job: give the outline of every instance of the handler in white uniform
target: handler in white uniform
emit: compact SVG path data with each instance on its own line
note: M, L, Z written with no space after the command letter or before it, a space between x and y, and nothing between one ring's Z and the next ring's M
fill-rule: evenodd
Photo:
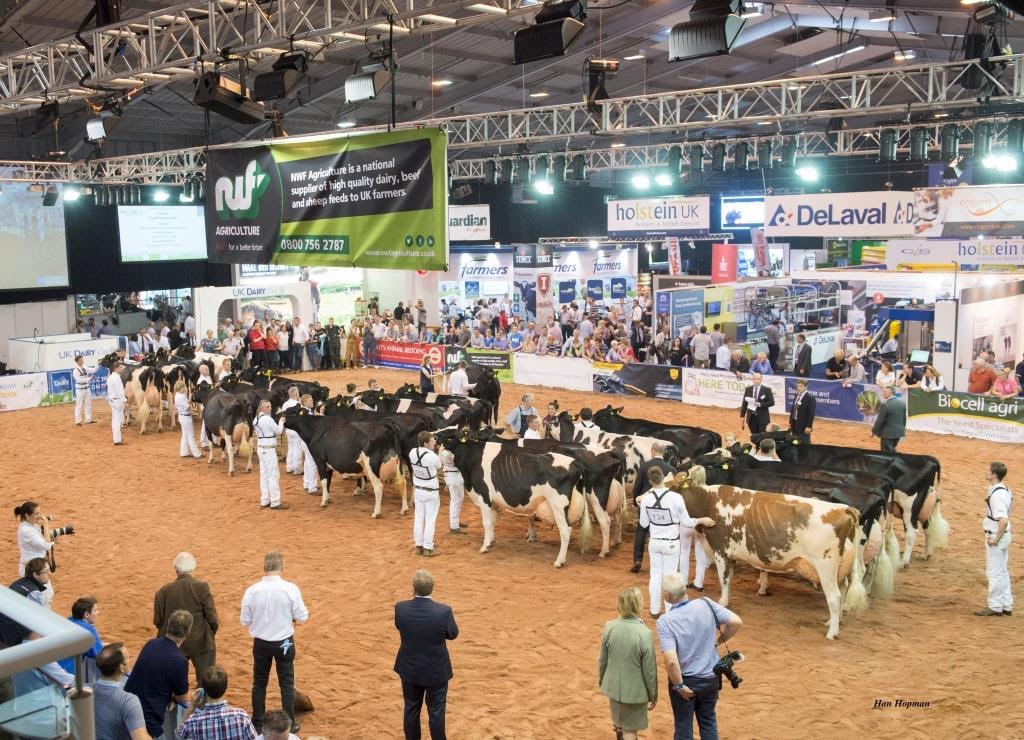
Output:
M409 456L414 480L414 540L417 553L429 558L435 555L433 542L436 520L440 503L438 474L441 469L441 461L435 452L436 440L432 432L422 430L418 436L418 447L410 452Z
M303 456L304 446L298 434L294 430L286 429L285 434L287 442L286 465L286 473L298 475L303 473ZM298 388L294 385L287 387L288 399L281 406L279 411L283 412L300 405L300 394Z
M465 525L459 521L465 492L464 479L460 471L455 465L454 454L449 450L443 449L439 456L443 466L446 486L448 490L450 498L449 512L450 530L451 534L465 534L464 529Z
M186 388L184 380L178 380L174 387L174 404L182 434L180 445L180 457L187 457L191 456L198 459L202 456L195 439L191 403L185 392Z
M195 384L197 388L204 385L212 387L213 383L208 366L202 363L198 369L198 376ZM204 404L197 404L201 421L201 427L199 435L200 443L200 448L209 448L210 446L205 428L205 421L203 417Z
M75 388L75 400L74 419L75 425L88 424L93 423L90 384L98 367L86 368L83 355L78 355L75 359L75 366L72 371Z
M301 449L303 484L305 491L310 495L319 495L318 487L319 475L318 469L304 441L296 434ZM300 399L300 403L303 408L308 410L310 413L314 413L314 404L313 397L309 394L303 394ZM285 430L291 433L292 430Z
M986 515L983 523L986 545L986 569L988 584L988 608L976 612L976 616L1012 616L1013 601L1008 566L1008 550L1011 540L1009 515L1012 504L1012 493L1003 481L1007 472L1007 466L1001 462L992 462L989 467L987 478L989 484L988 495L986 499Z
M461 361L457 369L451 373L448 386L448 393L451 395L464 396L468 396L469 391L477 385L469 383L468 376L466 369L467 365L465 361Z
M639 500L640 511L639 526L649 528L650 581L649 586L651 616L657 616L661 610L662 578L668 574L678 572L680 557L680 527L694 527L699 524L714 526L714 520L706 517L695 520L688 515L683 498L679 493L667 489L664 485L664 473L660 468L652 467L647 474L652 487Z
M111 421L113 445L122 445L122 429L124 422L124 416L127 400L122 379L120 375L123 365L119 362L113 362L107 380L107 399L111 409Z
M259 403L258 413L254 421L254 428L257 439L257 451L260 467L261 507L277 510L289 509L289 505L281 502L277 450L277 438L284 430L282 423L274 420L271 414L271 402L264 400Z

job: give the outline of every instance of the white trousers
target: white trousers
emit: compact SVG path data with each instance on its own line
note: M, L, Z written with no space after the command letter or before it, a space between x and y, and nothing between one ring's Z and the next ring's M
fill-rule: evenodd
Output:
M667 575L678 572L680 556L680 544L678 540L662 540L651 538L649 543L650 571L649 591L650 599L650 615L657 615L661 612L662 589L662 580Z
M432 550L434 546L434 537L436 520L440 504L440 496L438 490L428 491L420 489L414 489L414 506L415 510L414 523L414 542L416 546Z
M310 493L316 493L319 477L317 467L306 445L300 438L299 443L301 446L300 454L302 458L303 480L304 489Z
M461 473L446 473L445 480L450 496L449 514L450 522L450 529L455 529L459 528L459 522L464 496L464 482Z
M113 440L114 443L122 443L122 428L124 420L124 402L119 401L108 401L111 409L111 424Z
M994 611L1011 611L1013 606L1010 577L1008 571L1008 545L1004 550L986 543L986 571L988 583L988 607ZM989 535L986 534L986 542Z
M279 483L279 471L276 446L257 446L257 452L260 469L260 481L261 505L275 507L281 505L281 497Z
M692 582L696 588L703 588L705 573L709 565L709 560L695 528L680 526L680 562L679 571L688 584ZM695 573L692 581L688 580L690 557L690 552L695 549Z
M83 422L88 423L92 421L92 409L91 392L88 386L83 387L76 387L75 398L74 420L76 424ZM84 420L83 417L83 408L84 410Z
M286 430L287 447L286 458L286 472L290 473L302 471L303 467L303 463L304 445L298 433L290 429Z
M179 415L178 420L181 430L180 455L183 457L190 455L197 458L201 456L194 434L194 430L193 421L191 416L186 417Z

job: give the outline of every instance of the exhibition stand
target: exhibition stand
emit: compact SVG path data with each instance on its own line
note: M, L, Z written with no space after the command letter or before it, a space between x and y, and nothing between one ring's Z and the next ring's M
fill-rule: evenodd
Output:
M69 369L74 366L76 357L81 356L85 357L87 367L95 365L100 358L119 349L119 337L101 337L93 340L89 332L35 337L15 338L8 340L8 364L12 369L28 372L42 372Z

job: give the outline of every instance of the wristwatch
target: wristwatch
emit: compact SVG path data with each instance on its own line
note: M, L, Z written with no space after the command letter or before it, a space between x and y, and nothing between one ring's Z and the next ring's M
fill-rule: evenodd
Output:
M673 690L678 691L686 690L689 691L688 687L682 682L679 683L672 686Z

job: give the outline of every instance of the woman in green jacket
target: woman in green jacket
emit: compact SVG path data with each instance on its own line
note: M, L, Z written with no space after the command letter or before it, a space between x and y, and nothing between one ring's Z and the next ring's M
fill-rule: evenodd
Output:
M647 712L655 707L658 694L656 656L653 635L642 621L643 599L640 589L632 587L623 590L618 599L619 618L607 622L602 635L599 662L599 681L602 692L609 700L613 723L618 740L636 740L636 731L648 728Z

